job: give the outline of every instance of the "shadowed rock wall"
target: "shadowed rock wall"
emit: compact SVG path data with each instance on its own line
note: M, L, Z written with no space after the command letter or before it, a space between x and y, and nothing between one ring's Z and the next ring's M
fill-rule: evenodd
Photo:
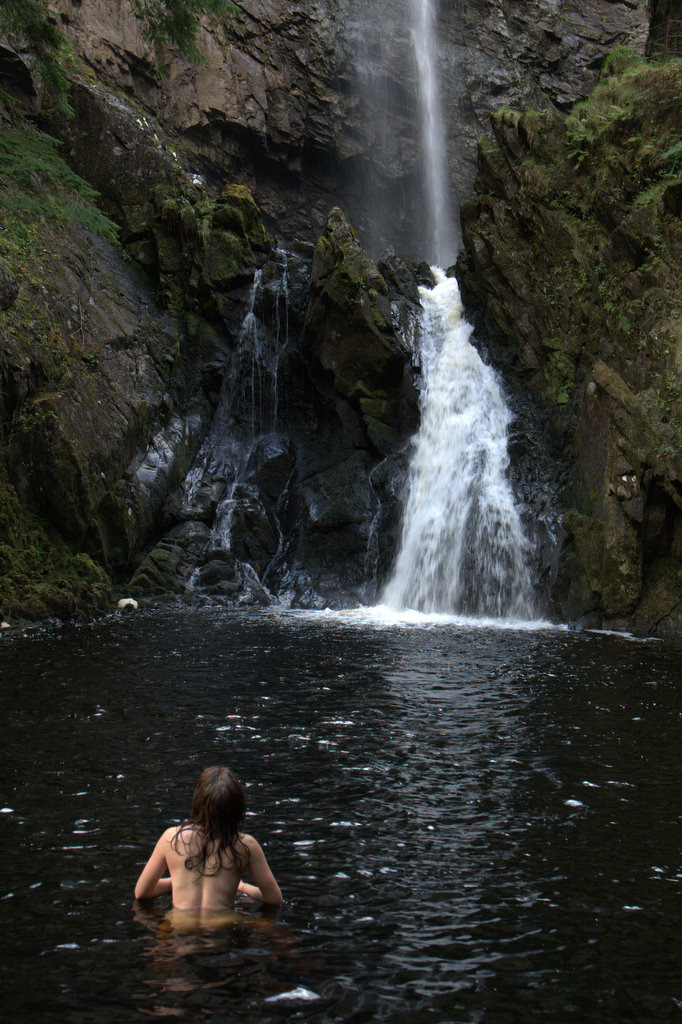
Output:
M236 180L248 185L263 212L267 226L285 239L318 237L331 205L342 206L375 254L389 244L413 258L430 257L421 234L423 199L420 189L415 69L411 48L408 0L244 0L222 26L207 22L199 42L208 64L194 67L172 59L159 87L136 23L125 4L104 0L83 4L68 0L51 3L79 55L101 80L115 86L153 113L183 148L183 162L215 183ZM446 119L451 191L454 205L469 193L475 172L476 139L488 129L489 112L504 105L567 107L590 90L606 52L618 43L644 50L647 26L646 13L635 0L466 0L441 0L438 13L443 104ZM159 63L168 62L168 54L157 53Z
M475 198L462 206L465 246L457 271L466 296L484 313L499 362L521 375L552 415L569 474L562 495L565 535L554 592L564 618L597 624L634 625L646 631L679 635L682 618L682 338L679 297L682 292L682 180L679 153L679 97L682 86L678 62L647 65L623 51L615 51L588 103L570 114L502 111L493 118L494 138L481 140Z

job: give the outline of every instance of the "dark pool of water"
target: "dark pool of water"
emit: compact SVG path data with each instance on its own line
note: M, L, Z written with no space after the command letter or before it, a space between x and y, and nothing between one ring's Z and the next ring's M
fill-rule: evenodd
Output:
M501 631L453 625L398 627L314 615L167 609L0 642L2 730L2 1013L7 1021L124 1022L164 1016L185 1021L388 1021L523 1024L535 1022L670 1022L682 1017L682 723L681 648L590 633ZM257 905L243 906L243 921L213 933L177 934L164 921L167 902L136 907L131 888L162 828L185 816L200 768L219 761L231 764L249 788L249 829L262 841L286 897L283 909L264 916Z

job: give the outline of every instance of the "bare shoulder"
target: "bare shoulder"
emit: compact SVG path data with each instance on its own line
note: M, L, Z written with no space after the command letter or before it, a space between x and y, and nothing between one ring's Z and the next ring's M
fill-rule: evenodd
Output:
M239 838L240 840L250 853L258 851L261 849L260 845L256 839L251 834L240 833Z

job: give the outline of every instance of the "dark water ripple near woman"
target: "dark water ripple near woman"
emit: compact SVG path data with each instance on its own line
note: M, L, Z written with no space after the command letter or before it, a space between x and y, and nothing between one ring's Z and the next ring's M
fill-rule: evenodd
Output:
M3 1020L119 1023L158 1016L193 1021L423 1021L498 1024L537 1022L670 1022L682 1017L681 767L680 758L682 649L674 644L555 629L493 629L452 621L399 623L364 615L171 608L17 637L0 642L3 711L2 794ZM285 898L280 909L237 897L237 916L214 927L183 928L163 896L153 904L133 903L131 890L162 829L187 817L191 791L203 767L229 763L245 786L249 808L245 828L259 837Z

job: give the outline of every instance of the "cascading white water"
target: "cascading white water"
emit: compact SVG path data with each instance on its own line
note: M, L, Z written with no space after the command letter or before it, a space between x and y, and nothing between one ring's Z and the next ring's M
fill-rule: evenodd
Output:
M473 328L465 321L457 281L435 268L436 287L419 289L423 306L422 345L423 383L421 427L414 441L400 550L394 572L385 590L382 602L395 609L411 608L423 612L452 612L478 616L532 618L532 589L526 561L527 546L507 474L507 429L510 416L493 369L485 364L469 340Z
M424 163L429 235L433 247L431 256L439 266L447 267L455 258L457 242L448 196L444 123L441 108L437 72L437 43L433 0L409 0L411 13L413 46L417 65L420 121L421 145Z
M473 328L465 321L457 281L434 267L435 287L419 289L423 308L421 353L423 378L421 427L414 441L400 548L393 574L383 593L383 602L393 609L527 619L533 616L532 588L527 563L527 545L507 474L507 430L510 418L495 372L484 363L469 339ZM428 214L432 251L439 265L446 266L452 259L458 246L448 202L445 138L437 78L437 45L433 0L409 0L412 16L412 35L418 72L423 158L427 182Z

